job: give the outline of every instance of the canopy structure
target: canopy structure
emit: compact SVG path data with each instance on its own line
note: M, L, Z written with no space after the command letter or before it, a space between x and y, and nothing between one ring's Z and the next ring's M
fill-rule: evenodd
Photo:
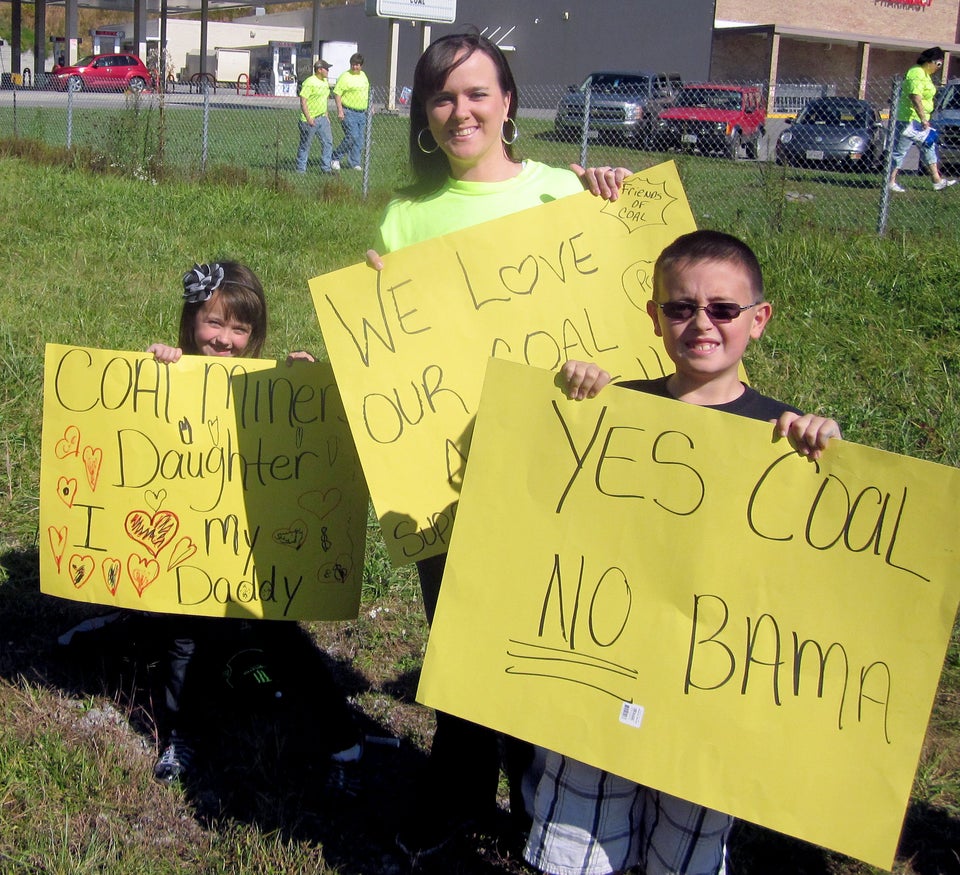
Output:
M46 57L46 8L54 6L66 7L64 56L67 64L78 60L80 38L78 20L78 8L93 8L133 15L134 26L133 41L136 53L145 59L147 51L147 27L148 13L160 18L160 43L165 44L166 21L169 15L201 12L200 64L202 69L207 57L207 25L211 11L249 7L254 4L228 0L52 0L33 0L35 11L34 56L38 60ZM20 46L22 30L22 16L24 0L11 0L12 10L11 57L11 73L22 73ZM313 0L313 26L314 57L318 56L317 21L321 0ZM258 7L284 2L284 0L255 0Z

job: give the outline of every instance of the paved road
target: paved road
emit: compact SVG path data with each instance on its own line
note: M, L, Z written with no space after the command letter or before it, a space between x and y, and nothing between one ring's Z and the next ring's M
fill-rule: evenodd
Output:
M234 88L219 87L210 96L210 107L295 108L300 104L296 96L282 97L237 93ZM64 92L27 89L2 89L0 93L0 106L12 106L15 99L17 107L65 107L70 96ZM78 107L93 107L98 106L123 107L133 96L125 93L98 93L83 91L72 94L73 106ZM188 92L187 86L178 86L183 90L163 95L165 107L195 107L204 104L205 95ZM145 104L158 102L161 95L151 92L143 92L140 98Z

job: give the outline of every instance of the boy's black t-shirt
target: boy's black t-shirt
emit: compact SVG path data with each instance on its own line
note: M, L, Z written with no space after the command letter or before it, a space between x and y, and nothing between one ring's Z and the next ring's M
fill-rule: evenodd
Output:
M777 420L782 413L789 411L801 414L797 408L761 394L744 383L744 393L733 401L717 405L701 405L707 408L762 421ZM667 398L674 398L667 390L667 376L651 380L630 380L617 383L618 386Z

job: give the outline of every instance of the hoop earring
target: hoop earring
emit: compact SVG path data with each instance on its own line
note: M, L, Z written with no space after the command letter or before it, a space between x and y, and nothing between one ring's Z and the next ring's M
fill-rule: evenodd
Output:
M418 133L417 140L417 144L421 152L428 155L436 152L439 148L439 144L435 142L435 146L431 149L425 148L422 141L422 137L424 133L429 133L429 128L425 127Z
M504 121L501 126L501 131L500 138L503 143L508 146L513 145L518 139L520 134L518 126L515 120L509 116L504 119ZM507 122L511 123L513 131L512 138L508 139L505 135L505 126Z

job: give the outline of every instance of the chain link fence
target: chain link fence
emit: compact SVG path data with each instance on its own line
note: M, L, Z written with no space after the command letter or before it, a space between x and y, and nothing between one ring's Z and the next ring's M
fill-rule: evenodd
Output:
M872 83L866 93L890 95L881 106L858 99L858 82L782 83L775 90L772 112L768 113L765 83L729 83L722 86L670 88L655 99L634 86L597 80L589 89L547 85L521 90L516 149L521 156L552 164L615 165L639 170L664 160L675 160L698 225L735 230L795 227L884 234L908 228L954 234L960 225L960 186L936 192L914 148L899 179L907 191L893 194L887 187L893 126L888 108L896 98L897 83ZM373 87L360 172L347 166L335 177L320 177L320 142L315 138L306 175L295 174L300 103L295 96L269 97L246 85L199 79L195 82L168 82L165 91L116 92L11 86L0 90L0 139L74 149L79 163L153 182L169 176L200 176L313 189L319 183L354 189L357 196L384 195L407 183L408 89L398 88L395 95ZM942 89L934 122L939 129L942 171L960 171L960 94L951 84ZM344 135L331 100L330 113L335 146Z

